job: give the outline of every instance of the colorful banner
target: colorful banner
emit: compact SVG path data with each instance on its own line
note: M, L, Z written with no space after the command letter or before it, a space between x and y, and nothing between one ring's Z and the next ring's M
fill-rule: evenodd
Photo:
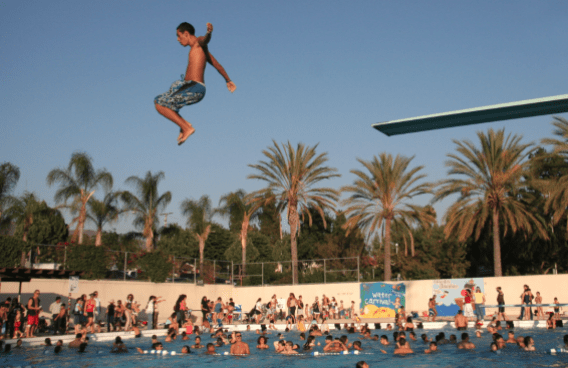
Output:
M361 299L361 318L393 318L401 306L405 306L405 284L395 284L395 285L383 283L362 283L360 291Z
M461 279L433 280L432 292L436 297L436 308L439 316L455 316L459 310L463 310L464 298L466 294L465 290L468 289L474 294L476 287L480 287L482 293L484 293L484 278L465 278ZM427 307L427 301L425 301L425 307Z

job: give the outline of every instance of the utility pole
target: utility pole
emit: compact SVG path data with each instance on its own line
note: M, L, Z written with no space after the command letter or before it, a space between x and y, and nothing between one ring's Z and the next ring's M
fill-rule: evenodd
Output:
M159 215L165 216L164 225L164 227L167 227L167 223L168 215L170 214L174 214L171 212L169 213L162 213Z

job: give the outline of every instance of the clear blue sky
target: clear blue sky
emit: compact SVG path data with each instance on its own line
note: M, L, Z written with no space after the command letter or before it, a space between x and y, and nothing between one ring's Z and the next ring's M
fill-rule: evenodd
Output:
M182 200L208 194L216 205L222 194L242 188L250 192L264 184L245 179L253 170L247 166L264 158L260 152L275 141L318 145L318 152L328 152L330 165L343 175L327 184L336 188L354 181L350 169L359 168L356 158L369 159L383 151L415 157L413 165L423 165L430 181L446 177L445 156L454 149L453 139L476 139L476 131L506 127L507 132L523 135L526 141L537 142L552 134L551 116L546 116L388 137L371 128L371 123L500 103L567 93L566 21L568 2L562 1L329 1L88 1L7 1L0 3L0 162L8 161L20 167L21 175L15 195L30 190L53 206L56 187L46 187L46 174L55 167L66 167L73 152L84 151L91 155L95 168L106 168L114 175L116 189L131 189L123 183L128 176L164 171L166 178L159 186L160 193L170 189L174 197L166 212L175 212L168 220L185 224L178 207ZM198 129L181 148L176 145L178 128L155 112L153 98L164 91L185 71L188 50L176 42L175 27L184 20L194 24L198 34L204 34L206 21L215 25L210 51L225 68L238 87L234 94L229 93L221 76L210 65L206 71L207 96L198 104L182 109L180 113ZM114 226L119 232L132 230L132 217ZM450 202L443 202L435 206L440 217ZM425 197L416 202L425 204L430 198Z

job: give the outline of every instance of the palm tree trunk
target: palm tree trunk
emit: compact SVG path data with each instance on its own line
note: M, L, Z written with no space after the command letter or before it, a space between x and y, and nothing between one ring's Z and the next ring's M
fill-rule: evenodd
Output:
M200 272L202 277L203 277L204 263L204 248L205 240L201 237L199 237L199 243L200 261Z
M499 214L497 208L493 208L493 228L494 262L494 277L498 277L502 276L502 268L501 259L500 242L499 219Z
M299 221L299 218L296 207L289 204L290 208L288 220L290 228L291 234L291 248L292 264L292 268L293 284L299 284L298 275L298 268L297 245L297 229Z
M387 218L385 221L385 233L384 256L384 281L391 281L392 277L391 264L391 219Z
M246 273L246 248L248 232L249 219L247 215L245 215L243 219L241 231L241 235L242 255L242 276L244 277Z
M411 257L414 257L415 255L415 249L414 238L411 230L409 233L410 238L411 250Z
M150 233L150 234L146 236L146 243L145 241L146 251L148 252L152 252L153 250L153 232Z
M101 246L102 244L102 227L99 227L97 230L97 232L95 242L95 246Z

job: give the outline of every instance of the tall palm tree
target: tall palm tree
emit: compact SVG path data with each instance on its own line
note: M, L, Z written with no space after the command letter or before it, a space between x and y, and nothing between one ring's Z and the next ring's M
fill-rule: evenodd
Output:
M323 165L328 161L327 153L316 154L317 145L310 147L300 143L294 148L290 142L281 146L273 140L273 145L262 152L268 160L249 166L257 170L257 173L249 175L247 179L257 179L267 182L267 187L251 194L251 205L262 205L274 200L280 213L287 208L287 218L291 234L292 275L294 284L298 282L297 236L299 231L300 217L307 216L311 227L312 219L309 209L313 209L317 211L323 220L324 226L327 226L324 210L328 209L335 212L335 206L340 194L335 189L323 187L314 187L321 181L341 176L336 169Z
M102 235L103 227L105 224L117 221L119 216L122 212L117 205L117 200L120 194L119 192L110 192L105 195L104 200L97 200L96 198L92 198L88 203L87 219L93 222L97 226L97 231L95 241L95 246L102 246Z
M410 212L409 216L401 218L394 218L393 227L401 234L405 247L405 256L408 256L408 242L410 243L411 257L415 257L415 241L413 231L416 226L426 230L436 224L436 213L433 207L428 205L426 207L410 205L411 208L415 206L416 210ZM409 240L407 242L407 235Z
M66 204L62 207L67 207L67 200L73 198L75 204L72 208L78 208L79 213L76 230L74 231L73 238L78 237L78 244L83 244L83 231L87 216L87 204L95 192L96 188L101 185L108 190L112 187L113 181L112 175L104 169L100 170L95 170L92 164L91 159L86 153L81 152L77 152L72 154L69 164L66 170L60 169L54 169L50 171L47 177L47 183L50 187L53 183L59 182L60 186L55 195L55 201L58 203L63 202Z
M398 155L394 158L389 153L382 153L369 161L358 159L359 163L363 165L366 171L358 170L350 170L357 178L352 185L342 187L341 191L350 195L341 203L346 206L345 213L347 220L343 228L351 230L359 227L366 233L369 239L380 230L384 229L384 280L389 282L392 278L391 259L391 227L394 220L408 223L416 218L427 221L429 212L426 208L407 202L416 196L429 193L431 184L425 182L417 183L427 175L417 173L424 168L420 166L409 169L409 165L413 157L409 158Z
M161 180L165 178L165 174L161 171L154 175L149 170L144 178L140 178L136 176L132 176L126 179L125 183L135 187L138 197L128 191L121 192L120 197L125 205L124 211L131 211L135 214L134 225L143 229L142 235L146 238L146 250L149 252L154 249L154 232L159 221L158 214L164 210L171 201L172 197L171 192L168 191L161 195L158 194L158 185Z
M548 180L545 186L549 194L546 199L545 206L545 211L548 213L552 212L552 220L554 224L558 223L567 211L568 201L568 175L564 175L557 179ZM544 144L553 145L553 152L562 155L566 160L568 157L568 120L560 117L554 117L553 125L557 128L553 133L562 139L553 139L547 138L542 140L541 143ZM567 233L568 231L568 215L567 217Z
M11 221L9 217L4 214L5 210L10 206L13 199L11 196L11 193L14 189L20 177L20 172L18 167L8 162L5 162L0 165L0 230L2 230L9 225L10 221Z
M188 217L187 224L190 229L194 234L199 243L200 261L200 269L203 273L204 253L204 247L211 230L211 220L214 213L210 199L207 195L203 195L199 200L186 199L181 204L181 210L183 215Z
M214 211L223 217L229 218L229 227L231 231L235 231L240 226L239 240L241 241L242 253L242 265L241 272L243 277L246 272L246 247L249 227L251 221L258 217L258 211L260 205L253 206L247 200L245 191L241 189L234 192L231 192L221 197L219 203L219 208Z
M495 276L502 276L500 239L501 233L500 225L502 224L505 233L509 228L514 232L521 229L529 233L536 231L542 238L548 238L545 228L529 207L515 194L523 184L522 175L529 163L525 160L530 153L532 144L520 144L522 136L505 136L504 129L496 131L489 129L488 133L477 132L481 147L476 147L470 140L460 141L454 140L458 154L449 154L445 165L449 167L449 174L460 177L447 179L440 182L434 200L438 201L452 194L459 194L458 200L447 211L444 233L447 238L453 233L457 233L459 241L465 241L473 232L477 241L487 221L491 221L493 237L494 265Z

